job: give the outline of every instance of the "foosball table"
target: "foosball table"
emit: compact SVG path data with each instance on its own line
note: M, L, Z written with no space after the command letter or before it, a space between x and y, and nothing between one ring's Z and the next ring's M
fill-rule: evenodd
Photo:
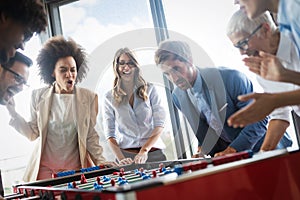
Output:
M253 155L251 151L241 152L214 158L209 158L169 161L127 165L122 167L98 169L94 168L56 174L56 178L15 185L13 187L15 193L4 197L7 199L58 199L65 200L69 199L100 200L129 200L184 199L252 199L266 199L279 200L286 199L293 200L300 199L300 151L289 152L285 150L276 150L274 151L266 152Z

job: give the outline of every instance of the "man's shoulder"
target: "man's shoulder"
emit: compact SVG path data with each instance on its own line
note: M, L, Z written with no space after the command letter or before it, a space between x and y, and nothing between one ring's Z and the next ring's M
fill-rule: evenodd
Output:
M221 66L219 67L206 67L200 68L198 67L199 72L203 74L203 73L207 73L207 75L215 74L215 73L226 74L237 73L241 73L241 72L235 69L227 67Z
M231 68L227 67L219 67L219 70L222 76L236 77L238 77L236 76L245 78L247 77L246 74L245 74L242 72L236 69Z
M247 79L246 75L240 71L237 70L232 68L221 66L219 67L214 67L198 68L201 75L204 79L206 83L207 82L211 84L217 84L219 79L225 81L226 81L229 79L231 79L233 81L235 81L235 79Z

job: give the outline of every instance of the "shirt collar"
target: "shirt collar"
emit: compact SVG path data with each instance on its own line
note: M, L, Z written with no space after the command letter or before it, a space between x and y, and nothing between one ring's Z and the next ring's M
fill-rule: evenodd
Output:
M192 87L187 90L189 90L193 93L195 92L193 91L201 92L202 90L202 79L200 73L198 69L196 69L197 74L196 79L193 86Z

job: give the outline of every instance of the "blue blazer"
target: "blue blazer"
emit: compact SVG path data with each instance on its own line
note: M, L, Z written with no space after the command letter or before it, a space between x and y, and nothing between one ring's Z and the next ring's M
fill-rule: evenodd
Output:
M238 151L253 149L256 144L261 140L262 140L266 132L266 126L268 122L268 118L265 119L256 123L251 124L243 128L234 128L227 125L227 118L237 111L250 103L250 102L244 102L238 101L237 96L253 92L253 87L251 81L242 73L236 70L221 67L219 68L197 68L197 78L192 88L195 93L202 93L206 97L206 101L210 106L211 110L215 117L219 119L223 124L223 129L225 132L226 138L229 139L229 145ZM186 90L182 90L176 86L172 94L174 103L179 110L184 114L195 134L198 140L200 146L211 145L212 142L216 142L216 138L218 138L220 134L216 133L212 128L208 127L206 120L200 117L190 99Z

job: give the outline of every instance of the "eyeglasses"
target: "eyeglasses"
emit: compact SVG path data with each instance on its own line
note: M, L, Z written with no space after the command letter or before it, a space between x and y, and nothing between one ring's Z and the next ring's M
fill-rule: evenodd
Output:
M253 37L260 28L262 28L263 24L260 24L249 36L235 44L234 47L235 47L242 50L246 51L249 47L248 44L249 40Z
M125 67L127 65L130 67L134 67L135 65L136 64L132 61L127 62L123 61L122 61L118 62L118 63L120 67Z
M2 66L2 68L6 70L7 71L8 71L14 75L15 82L19 85L23 85L27 87L29 87L29 86L24 78L25 77L23 77L19 74L9 68Z

